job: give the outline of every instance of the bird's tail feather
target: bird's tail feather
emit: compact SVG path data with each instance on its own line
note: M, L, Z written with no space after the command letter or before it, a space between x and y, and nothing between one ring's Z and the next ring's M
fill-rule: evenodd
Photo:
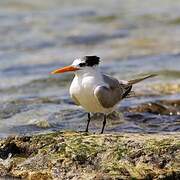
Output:
M130 91L132 92L129 92L127 96L125 98L137 97L136 96L136 95L134 91Z
M150 78L157 76L157 74L152 74L144 77L131 80L128 81L128 85L132 85L144 80Z

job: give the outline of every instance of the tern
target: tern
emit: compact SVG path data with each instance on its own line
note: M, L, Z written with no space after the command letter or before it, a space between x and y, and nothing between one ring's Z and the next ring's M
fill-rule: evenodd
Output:
M50 73L55 74L69 72L74 72L75 76L72 82L69 90L71 98L72 98L76 105L81 106L88 112L88 117L86 129L85 131L88 132L89 125L91 118L90 113L104 113L104 118L101 132L103 134L106 123L106 119L107 115L113 111L121 100L127 97L130 93L133 85L141 81L155 76L155 74L153 74L140 78L127 81L123 80L118 80L108 75L102 73L98 67L100 62L100 58L96 56L85 56L82 58L75 59L71 65L55 70Z

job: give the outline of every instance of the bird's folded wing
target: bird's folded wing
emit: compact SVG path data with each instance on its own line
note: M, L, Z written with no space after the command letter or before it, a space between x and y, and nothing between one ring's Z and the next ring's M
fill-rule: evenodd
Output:
M80 104L76 97L74 96L76 95L71 94L71 98L72 98L75 104L79 106Z
M105 108L110 108L117 104L119 101L127 96L131 90L132 86L130 85L120 83L117 79L111 77L106 75L103 75L103 78L106 83L109 86L97 86L94 91L94 94L97 99L101 105Z

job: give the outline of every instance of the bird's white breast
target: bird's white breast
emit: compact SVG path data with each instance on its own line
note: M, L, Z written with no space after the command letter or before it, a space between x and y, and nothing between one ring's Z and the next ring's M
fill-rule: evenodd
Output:
M101 74L86 74L88 75L80 76L75 76L70 87L70 93L71 97L72 95L76 97L80 104L86 111L91 112L96 112L107 113L112 111L112 108L103 108L102 106L94 95L94 90L97 86L101 86L106 85L102 78Z

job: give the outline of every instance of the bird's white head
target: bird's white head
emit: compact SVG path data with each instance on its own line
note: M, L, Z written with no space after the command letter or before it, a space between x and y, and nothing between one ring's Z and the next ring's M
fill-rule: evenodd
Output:
M76 73L81 73L89 71L92 69L93 69L99 64L100 60L100 58L96 56L84 56L83 58L75 59L71 65L69 66L68 66L58 69L54 71L52 71L52 74L62 73L66 72L73 71Z

